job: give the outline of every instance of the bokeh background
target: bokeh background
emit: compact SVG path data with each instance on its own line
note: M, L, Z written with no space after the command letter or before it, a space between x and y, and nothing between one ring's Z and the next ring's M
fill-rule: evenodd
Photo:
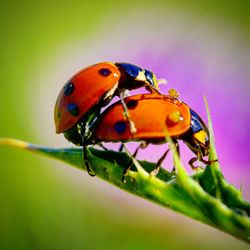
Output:
M60 89L70 76L83 67L101 61L123 61L132 62L152 70L160 78L167 78L168 84L160 87L165 94L169 88L176 88L181 94L181 98L206 119L203 97L204 92L209 102L214 126L217 148L222 169L226 179L237 187L243 186L243 197L250 199L249 149L250 145L249 131L250 123L249 105L250 49L249 9L250 5L248 1L205 1L175 1L171 0L159 1L116 1L112 0L100 1L11 1L0 2L0 25L1 29L0 52L1 79L0 86L0 136L7 136L49 146L71 146L63 137L55 134L53 120L53 111L55 100ZM248 245L212 228L133 196L96 178L91 178L84 172L72 168L62 163L8 147L0 147L0 249L182 249L186 248L199 249L247 249ZM140 157L155 161L160 155L160 149L153 147L146 152L141 152ZM182 158L185 163L192 154L182 146Z

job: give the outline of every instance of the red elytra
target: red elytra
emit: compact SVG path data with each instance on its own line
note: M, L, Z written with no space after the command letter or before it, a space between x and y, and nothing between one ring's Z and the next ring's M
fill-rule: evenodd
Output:
M123 141L121 142L143 140L152 143L165 142L167 133L171 138L179 138L190 129L191 118L189 106L183 102L175 98L169 96L154 94L145 94L141 95L137 95L125 98L125 101L128 108L131 120L133 121L137 129L136 133L131 133L126 117L123 114L123 107L121 103L117 102L107 108L101 116L99 123L94 132L93 137L93 141L98 142L116 142Z
M115 91L115 86L118 82L121 76L121 74L117 67L113 64L108 62L105 62L93 65L92 65L80 71L70 79L70 80L62 89L57 99L54 111L54 115L56 130L57 133L61 133L71 128L75 124L77 123L80 118L92 108L95 104L99 102L101 97L102 97L111 91ZM106 69L106 72L100 72L104 69ZM72 115L69 114L70 111ZM73 105L77 104L77 106ZM69 84L74 83L71 85Z

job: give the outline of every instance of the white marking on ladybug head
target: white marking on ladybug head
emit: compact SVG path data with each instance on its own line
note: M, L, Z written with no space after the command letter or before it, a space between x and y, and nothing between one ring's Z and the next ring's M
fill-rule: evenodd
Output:
M146 81L146 77L144 72L142 71L141 70L135 79L136 80L144 82Z

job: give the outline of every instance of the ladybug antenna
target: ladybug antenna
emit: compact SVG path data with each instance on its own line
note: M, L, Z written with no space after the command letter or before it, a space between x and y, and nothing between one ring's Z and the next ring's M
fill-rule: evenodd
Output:
M156 80L157 84L161 85L159 84L161 84L165 85L169 83L168 82L166 79L158 79Z

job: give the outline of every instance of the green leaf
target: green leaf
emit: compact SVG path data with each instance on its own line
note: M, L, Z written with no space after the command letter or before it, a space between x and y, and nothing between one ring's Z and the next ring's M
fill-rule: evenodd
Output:
M220 169L218 160L204 169L200 169L194 175L189 176L186 171L177 154L174 146L169 138L167 138L174 156L177 173L172 173L161 168L157 176L152 175L151 171L155 169L155 164L144 161L139 162L128 153L123 153L103 150L99 150L93 147L88 147L89 160L91 167L95 171L96 176L122 189L154 202L199 221L207 224L230 234L240 239L250 243L250 203L243 199L240 191L226 182ZM14 139L8 138L0 138L0 144L10 145L51 157L69 164L79 169L86 170L82 157L82 152L81 148L51 148L40 146ZM210 114L206 100L205 100L208 116L210 133L211 149L210 160L215 160L217 157ZM124 183L122 180L124 170L131 162L133 163Z

